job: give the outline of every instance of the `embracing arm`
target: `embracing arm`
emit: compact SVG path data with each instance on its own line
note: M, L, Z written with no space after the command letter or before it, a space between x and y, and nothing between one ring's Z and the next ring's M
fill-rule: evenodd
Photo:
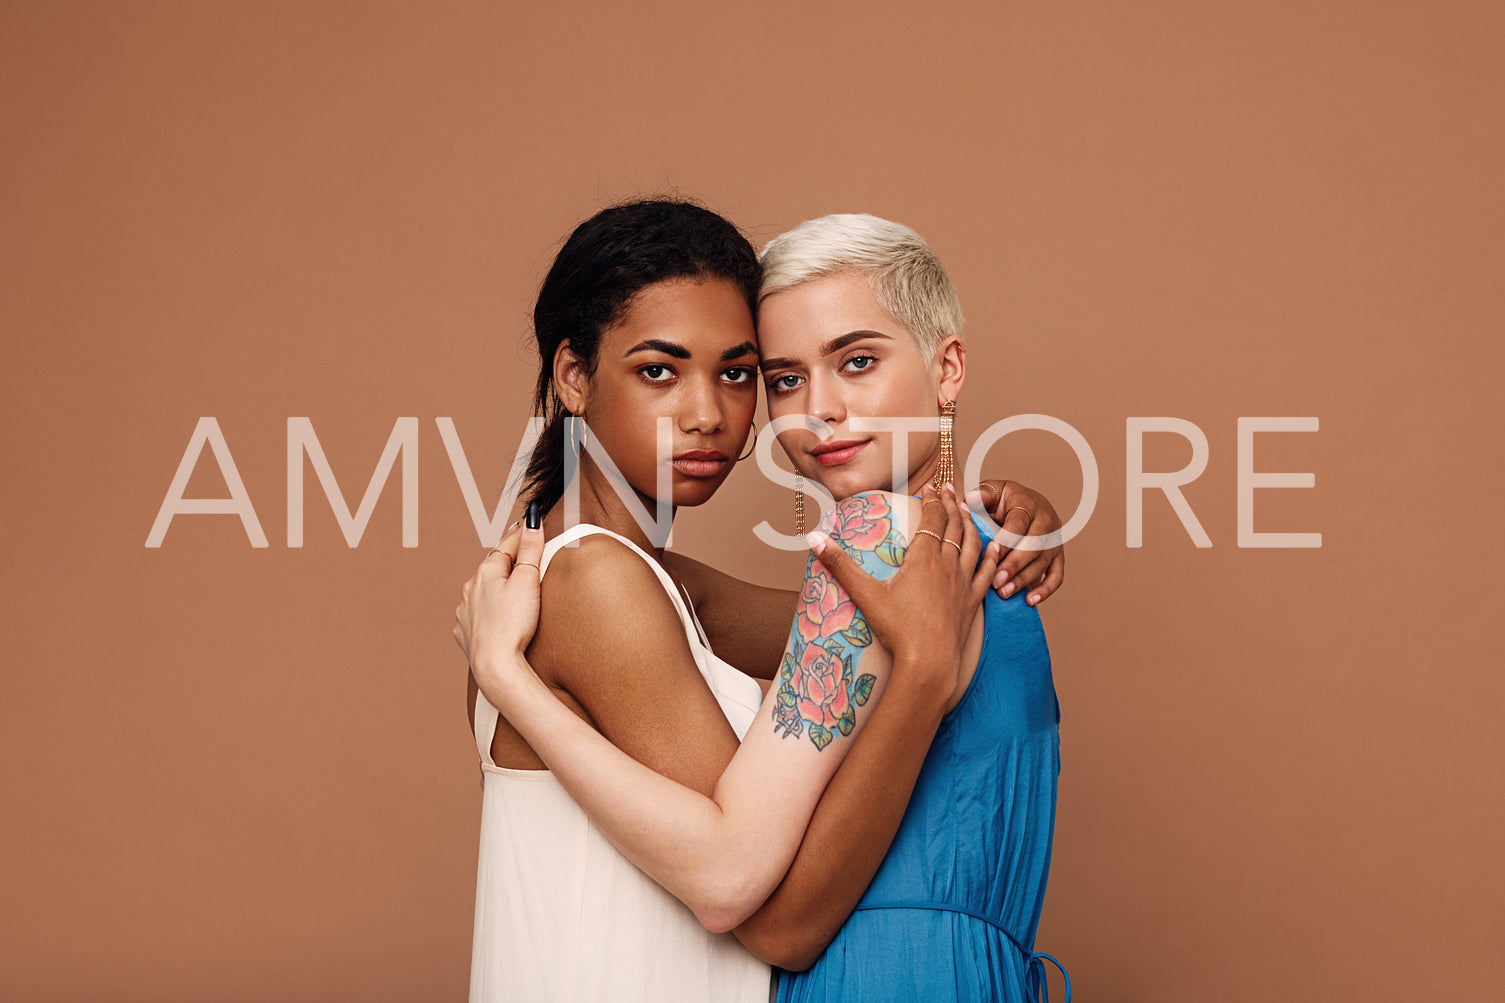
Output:
M509 658L472 660L481 690L503 712L607 838L633 862L691 908L704 925L713 930L728 930L751 914L775 888L794 857L817 800L867 714L859 712L883 686L889 662L887 651L875 646L863 620L818 563L811 566L777 681L709 797L659 774L630 758L553 696L535 673ZM877 564L898 566L904 548L889 505L880 495L850 504L845 525L824 527L847 546L865 546ZM633 685L632 673L616 672L620 685ZM633 621L612 618L631 633ZM619 588L630 595L643 590Z
M729 929L750 915L775 888L794 858L817 800L866 715L865 707L882 687L889 657L819 564L808 577L780 677L710 798L690 790L636 763L560 704L520 659L471 657L482 690L513 722L599 828L625 855L693 909L708 928ZM867 566L892 574L901 558L903 538L895 532L886 496L864 496L844 503L827 530ZM922 578L906 572L905 601L912 614L916 600L942 619L956 619L971 586L971 563L959 587L960 563L954 551L937 543L922 549ZM920 659L901 659L900 666L932 674L927 686L949 693L955 682L958 641L928 650L929 665L908 665ZM944 531L947 518L938 507L925 517Z
M917 676L901 669L907 654L895 654L896 667L883 702L872 712L863 741L857 743L823 794L793 864L772 896L734 932L746 947L765 961L791 971L805 970L819 957L855 908L879 868L897 832L930 746L949 703L950 691L916 685ZM868 594L875 586L845 573L840 552L821 556L853 594L860 608L869 609L875 636L886 645L892 632L916 633L915 620L877 619L895 607L872 601ZM971 598L975 606L985 594L999 559L1000 548L989 546L973 578ZM963 564L976 559L979 544L970 519L949 522L944 537L964 539ZM920 640L920 650L946 646L944 635Z
M852 912L877 871L897 831L927 753L945 711L945 696L909 682L910 676L897 668L884 701L873 711L863 742L858 742L822 796L795 859L774 893L733 932L750 951L769 963L791 971L805 970L816 960Z

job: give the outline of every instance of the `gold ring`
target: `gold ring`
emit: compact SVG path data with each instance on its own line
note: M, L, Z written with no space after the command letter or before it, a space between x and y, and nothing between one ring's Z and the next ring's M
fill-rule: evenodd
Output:
M961 545L954 541L949 539L942 539L942 543L950 545L956 548L959 554L961 553L962 549Z
M1016 510L1025 512L1028 523L1032 524L1033 520L1033 513L1029 510L1021 506L1010 506L1004 513L1001 522L1006 521L1009 513Z
M541 574L541 570L537 564L530 562L518 561L513 566L511 570L515 571L518 568L524 566L532 567Z
M929 535L941 542L945 542L942 536L928 529L921 528L915 531L918 534L922 534Z

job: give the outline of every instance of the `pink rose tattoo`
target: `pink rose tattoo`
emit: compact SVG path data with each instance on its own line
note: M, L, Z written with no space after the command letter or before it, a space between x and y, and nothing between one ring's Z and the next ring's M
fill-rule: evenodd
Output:
M842 655L820 647L810 645L804 651L799 672L795 674L796 705L801 717L828 730L835 728L851 706L851 695L846 684L852 671Z
M841 589L823 570L807 579L801 596L796 623L796 629L802 641L809 643L834 636L851 626L858 614L854 602L845 598Z
M892 529L891 508L885 496L875 494L858 496L850 499L833 513L837 520L836 526L828 535L845 544L849 550L872 551L888 537Z

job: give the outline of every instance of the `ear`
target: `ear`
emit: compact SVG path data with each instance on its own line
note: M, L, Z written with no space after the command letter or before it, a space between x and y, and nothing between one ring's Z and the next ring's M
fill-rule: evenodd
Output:
M966 363L965 347L960 337L954 335L945 339L937 349L934 365L938 374L938 391L940 395L940 402L958 399L964 382Z
M589 382L584 363L574 352L569 341L565 341L557 348L553 361L553 380L561 401L570 413L578 416L585 414Z

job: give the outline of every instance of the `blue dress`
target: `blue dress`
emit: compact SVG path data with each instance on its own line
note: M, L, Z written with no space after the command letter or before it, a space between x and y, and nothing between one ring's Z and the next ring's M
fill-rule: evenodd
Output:
M926 758L892 846L855 911L811 969L798 973L779 972L778 1003L930 1001L1031 1001L1044 994L1044 965L1032 947L1042 906L1050 860L1059 768L1059 713L1043 628L1037 611L1025 602L1026 589L1004 600L991 591L984 601L985 634L977 671L959 704L944 718ZM991 538L988 527L978 522L985 540Z

